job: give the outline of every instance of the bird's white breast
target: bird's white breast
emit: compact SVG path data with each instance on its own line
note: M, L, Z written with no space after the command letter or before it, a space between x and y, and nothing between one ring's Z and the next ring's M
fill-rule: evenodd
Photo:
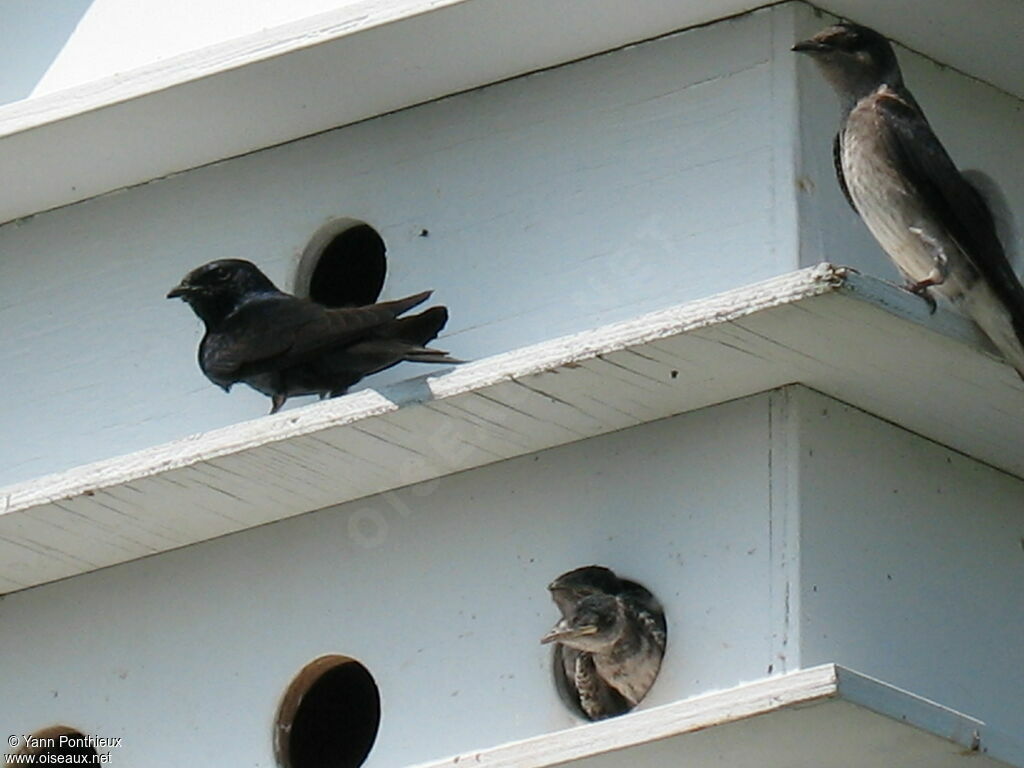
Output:
M595 653L593 657L597 671L606 682L618 691L634 706L642 700L652 686L659 672L662 656L663 648L655 648L648 637L641 637L640 647L627 654L617 654L614 648L611 653L605 654Z
M935 249L910 228L928 226L926 212L916 217L912 212L921 205L913 191L903 180L893 163L883 139L885 127L870 101L865 98L851 111L843 134L840 160L846 184L855 206L870 231L904 276L916 283L931 275L936 263Z

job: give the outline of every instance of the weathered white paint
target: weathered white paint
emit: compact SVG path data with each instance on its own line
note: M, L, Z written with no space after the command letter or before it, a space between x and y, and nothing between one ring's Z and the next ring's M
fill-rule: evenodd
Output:
M806 666L828 660L847 665L978 717L994 729L1010 735L1024 734L1024 710L1019 703L1024 684L1024 647L1015 639L1024 635L1024 596L1017 587L1024 579L1024 483L842 404L804 390L795 394L800 436L800 483L801 631L802 661ZM942 409L936 409L934 418L944 418Z
M1000 766L983 740L984 723L847 669L827 664L613 719L493 748L470 751L420 767L433 768L470 764L493 768L538 768L566 764L597 766L727 765L834 768L872 764L880 754L902 766L929 768L961 766L966 750L979 752L970 756L981 765Z
M1021 385L1012 370L977 347L976 329L959 315L944 311L929 316L921 302L892 286L824 265L625 322L536 345L462 367L449 374L244 423L0 490L5 509L0 516L0 589L11 590L83 572L491 462L650 421L788 383L797 378L1019 475L1024 473L1019 435L1024 428L1017 406ZM970 386L984 389L940 422L933 417L951 401L964 401L964 380L949 376L950 371L971 370ZM798 486L784 474L773 488L773 504L787 506ZM798 652L796 625L777 635L779 659ZM774 593L772 601L784 624L795 596ZM783 457L795 450L783 432L776 447ZM772 417L784 422L790 412L783 401ZM924 395L911 382L935 381ZM903 385L880 389L879 380L904 381ZM792 541L794 530L780 531L778 542ZM791 567L779 554L783 575Z
M769 395L762 395L507 461L8 596L0 602L4 639L0 663L0 724L17 734L57 721L125 739L120 762L157 768L180 764L183 741L223 764L271 768L271 722L281 693L303 665L322 653L346 653L366 665L380 686L383 712L381 731L367 766L393 766L442 757L475 745L492 745L576 725L552 688L549 649L538 641L559 615L544 588L553 576L579 564L602 563L649 586L665 605L670 637L663 671L641 709L764 677L771 662L771 515L769 495Z
M347 216L374 225L387 243L390 268L385 293L392 297L434 287L436 300L450 305L452 318L442 343L462 358L479 358L785 273L794 260L790 232L773 215L776 155L761 120L772 111L771 12L764 12L455 97L0 227L0 322L5 394L1 431L21 438L0 448L0 482L22 479L250 418L265 411L267 399L243 388L228 397L204 380L194 361L199 325L186 306L162 298L188 269L213 258L242 256L257 262L286 287L307 241L330 219ZM426 368L403 366L375 382L415 376Z

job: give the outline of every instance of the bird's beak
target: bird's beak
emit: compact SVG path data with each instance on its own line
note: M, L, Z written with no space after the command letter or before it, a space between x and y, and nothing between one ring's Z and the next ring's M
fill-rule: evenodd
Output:
M540 643L545 644L583 636L596 634L599 628L595 625L586 625L579 627L569 627L565 621L558 623L552 630L541 638Z
M183 282L169 291L166 297L168 299L178 298L186 296L191 291L191 287Z
M790 49L795 52L816 53L826 52L832 50L831 46L827 44L811 38L797 43Z

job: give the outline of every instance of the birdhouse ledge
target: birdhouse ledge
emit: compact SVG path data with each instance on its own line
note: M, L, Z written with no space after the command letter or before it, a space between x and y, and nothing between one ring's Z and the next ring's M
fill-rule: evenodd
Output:
M1020 408L1024 385L1012 369L994 356L971 322L944 307L932 316L923 301L888 283L825 263L715 296L480 360L439 376L414 379L377 391L369 390L179 440L161 446L0 489L0 591L9 592L195 543L299 514L799 382L1024 478L1024 409Z
M638 766L667 764L667 755L686 755L689 765L709 764L778 766L813 765L823 768L872 764L880 753L898 757L898 762L908 765L959 766L966 754L977 760L977 767L1003 765L1002 760L1020 759L1019 748L998 734L988 734L983 722L835 664L826 664L581 727L424 764L416 768L439 768L462 765L527 768L572 764L591 765L590 758L622 750L631 750L623 758Z

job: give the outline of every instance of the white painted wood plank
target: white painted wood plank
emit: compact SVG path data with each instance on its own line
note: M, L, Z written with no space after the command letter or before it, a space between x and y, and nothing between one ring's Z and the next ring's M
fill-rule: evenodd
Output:
M518 429L513 426L513 420L522 421L522 415L493 401L472 393L460 399L459 403L440 402L425 405L425 410L438 414L437 426L451 431L450 420L457 420L464 423L466 431L474 433L477 437L469 441L476 445L485 444L493 451L503 453L501 445L513 450L528 450L530 446L536 444L536 438L520 425ZM449 433L444 439L449 444L455 435ZM445 448L443 444L435 447L442 456Z
M606 391L616 392L614 406L640 423L649 421L664 412L664 404L678 397L677 388L671 383L650 379L644 376L638 376L636 371L616 364L606 355L591 361L586 361L579 364L589 375L602 381Z
M515 381L506 381L497 383L472 393L474 399L483 401L493 408L493 418L500 423L509 424L519 435L528 436L544 444L557 445L575 441L585 436L581 433L545 417L540 411L539 395Z
M443 375L378 393L369 391L264 418L1 490L0 531L35 554L0 565L0 575L20 584L31 584L115 563L114 550L124 548L128 559L538 450L799 381L1024 477L1022 385L1012 370L981 347L972 324L947 310L930 317L921 305L895 287L822 265L716 296L468 364ZM137 521L108 542L103 538L122 513ZM104 541L105 555L98 554L88 541ZM79 524L96 528L85 536Z
M838 690L835 667L824 665L816 668L741 686L730 690L698 696L688 700L543 736L488 749L469 752L421 765L416 768L441 768L463 764L486 766L490 768L544 768L656 740L713 727L795 704L804 704L834 696Z
M441 760L421 764L416 768L442 768L446 766L477 765L498 768L541 768L572 763L588 763L587 759L619 752L618 763L632 760L628 749L682 736L677 748L682 765L701 764L687 760L687 735L701 734L694 747L707 751L709 740L720 739L716 752L729 765L730 745L742 745L744 721L757 728L767 721L763 717L787 709L791 714L784 720L775 717L771 727L778 727L818 752L815 764L823 768L864 764L863 760L874 750L857 707L886 716L873 726L912 732L916 728L940 738L930 740L932 759L945 765L951 753L948 742L969 750L981 745L982 722L878 681L831 664L826 664L616 718L496 747L467 752ZM830 754L828 739L817 739L801 716L824 707L834 709L839 721L832 725L841 729L844 718L864 748L864 758L848 754ZM780 749L762 752L762 765L787 765L784 751ZM972 758L990 767L1004 764L977 753ZM892 761L901 762L906 756L887 752ZM805 765L806 756L799 757L798 764ZM922 756L914 754L915 766Z
M633 768L661 768L666 765L694 768L718 764L741 768L862 768L867 765L885 764L893 756L898 756L900 768L960 768L973 755L959 745L907 726L842 700L835 700L819 705L812 705L797 711L786 709L705 731L701 735L687 734L633 747L626 750L587 758L571 763L575 768L618 768L627 762ZM990 766L1003 765L987 758L981 759Z
M39 536L63 550L70 548L83 553L91 562L121 562L127 557L137 557L139 552L151 554L166 550L170 547L181 546L180 542L164 538L156 541L147 541L142 537L134 536L132 530L119 529L108 524L98 524L94 517L86 517L56 505L44 511L34 510L21 517L26 525L38 525Z
M96 521L100 524L115 530L128 532L135 538L141 537L151 542L180 543L187 541L189 537L180 531L180 521L176 515L169 515L156 504L146 504L145 491L140 490L129 484L121 484L104 495L102 502L94 502L91 508L85 504L73 511L84 518Z
M638 421L627 414L599 401L600 381L592 372L573 367L562 369L554 373L539 374L528 382L519 382L525 387L538 394L546 407L541 413L547 413L557 422L583 434L592 435L635 425Z
M160 532L171 526L177 536L186 541L193 541L220 535L231 529L232 522L210 507L213 502L211 489L201 483L197 486L187 482L183 472L174 471L137 479L130 484L141 497L134 506L127 508L141 525L154 527ZM76 505L86 514L95 514L96 497L85 496L86 501Z
M0 582L13 586L14 590L22 589L51 580L56 580L67 574L77 571L84 572L82 563L75 563L64 559L57 553L48 553L22 538L19 531L9 530L5 525L0 527L0 557L5 566L0 576Z
M956 743L970 750L980 750L985 723L975 718L969 717L938 703L886 684L878 679L836 666L836 670L839 695L846 700Z
M16 582L7 578L0 577L0 593L5 594L11 592L17 591L24 588L29 585ZM0 548L2 548L2 543L0 543Z
M342 447L327 439L311 437L300 444L286 443L275 445L275 452L282 464L280 472L286 477L294 471L294 466L299 466L306 482L326 494L337 492L329 489L347 488L355 497L372 493L386 475L385 470L360 455Z
M65 530L87 539L100 537L107 545L129 544L133 550L148 548L152 551L162 551L185 543L189 540L159 521L146 521L148 507L119 509L112 499L121 491L121 487L111 490L100 503L74 505L76 508L65 508L59 503L52 505L52 514L47 513L46 518L50 524L57 524Z
M251 448L307 434L314 434L329 426L340 426L397 410L399 406L377 393L365 389L346 398L322 404L318 407L297 410L269 419L259 419L240 423L229 428L200 434L132 454L113 461L99 462L49 477L43 485L33 482L11 486L0 492L0 510L4 513L43 500L38 494L44 486L47 501L84 494L97 487L119 484L166 473L168 481L177 482L171 474L175 470L220 457L234 454L247 447Z

